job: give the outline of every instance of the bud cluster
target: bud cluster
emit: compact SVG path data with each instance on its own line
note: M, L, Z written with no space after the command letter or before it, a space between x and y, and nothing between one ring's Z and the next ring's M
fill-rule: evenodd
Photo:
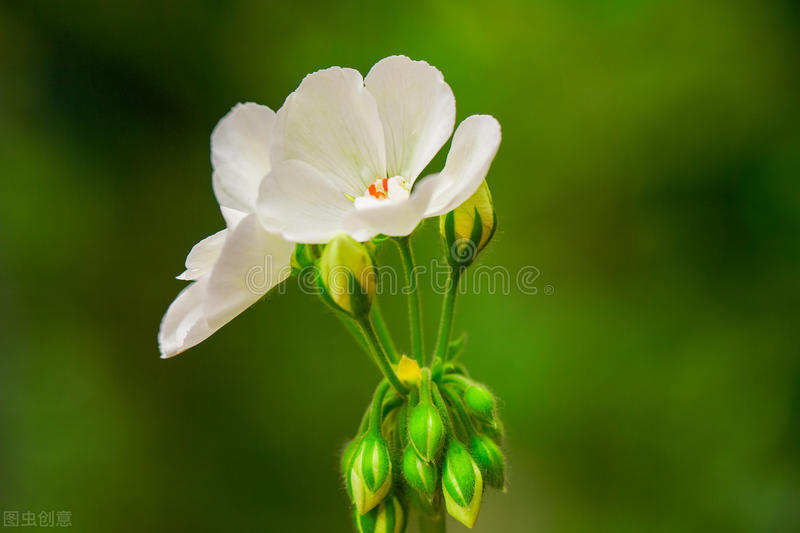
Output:
M432 372L430 368L422 368L408 395L400 396L383 381L376 391L357 436L346 446L342 459L342 472L348 493L355 508L356 529L360 532L403 532L410 506L425 516L438 517L444 510L471 529L477 520L485 485L505 491L505 460L500 447L502 443L502 426L497 416L495 398L486 387L469 379L462 366L446 365Z

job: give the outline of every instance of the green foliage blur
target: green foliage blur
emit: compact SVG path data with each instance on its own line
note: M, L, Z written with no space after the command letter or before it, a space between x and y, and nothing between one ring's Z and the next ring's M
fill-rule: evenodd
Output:
M459 300L455 333L469 332L464 358L473 376L496 392L507 428L508 494L488 491L476 532L800 532L800 248L800 7L793 1L522 0L409 2L82 2L4 0L0 11L0 510L69 510L75 532L204 531L349 532L352 517L337 470L339 450L356 428L379 374L327 308L290 284L285 295L272 294L200 345L169 361L159 360L156 339L160 317L185 283L175 279L192 244L223 227L210 181L209 135L217 120L239 101L255 101L277 109L306 73L335 64L366 71L383 56L402 53L438 66L456 93L458 121L473 113L492 113L503 125L503 142L488 178L499 215L499 230L479 264L538 268L537 294L467 294ZM409 349L404 299L399 296L381 301L399 346ZM435 221L429 221L416 241L418 258L426 260L440 252ZM429 290L423 295L427 347L432 349L440 302ZM386 245L381 258L399 265L396 250Z

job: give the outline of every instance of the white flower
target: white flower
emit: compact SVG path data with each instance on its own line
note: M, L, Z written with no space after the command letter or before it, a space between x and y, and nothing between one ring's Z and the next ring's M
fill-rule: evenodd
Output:
M455 120L455 101L451 90L438 70L423 61L413 61L403 56L392 56L379 61L364 79L356 70L334 67L308 75L277 113L271 156L274 168L262 182L258 198L258 213L264 227L296 242L325 243L342 230L361 242L381 233L392 236L410 234L423 218L437 216L452 210L472 195L484 179L502 138L498 122L489 115L473 115L464 120L456 130L444 169L439 173L417 181L419 175L451 135Z
M162 320L158 338L162 358L173 356L201 342L255 302L270 289L290 274L289 260L295 245L275 234L265 231L254 212L258 189L263 177L271 170L269 150L275 113L267 107L249 103L238 105L219 121L211 137L213 184L227 227L194 245L186 260L186 271L177 278L192 281L171 304Z

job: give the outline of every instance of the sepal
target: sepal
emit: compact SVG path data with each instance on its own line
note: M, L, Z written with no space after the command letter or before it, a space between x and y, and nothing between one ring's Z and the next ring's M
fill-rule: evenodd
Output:
M484 480L486 484L497 489L504 490L505 486L505 462L503 454L499 447L489 436L475 434L471 437L470 444L470 449L471 455L481 472Z
M485 386L478 384L470 384L464 391L464 402L471 415L485 423L490 423L496 420L496 401L493 395Z
M358 533L402 533L405 529L407 516L407 512L402 503L395 495L391 495L383 500L380 504L367 513L361 514L355 511L355 526Z
M450 441L445 456L442 475L442 488L448 513L460 522L469 528L473 527L479 514L483 491L483 480L480 470L465 447L455 439Z
M414 489L427 501L432 501L437 488L438 478L438 472L434 465L420 457L413 446L408 446L403 456L403 473L408 485Z

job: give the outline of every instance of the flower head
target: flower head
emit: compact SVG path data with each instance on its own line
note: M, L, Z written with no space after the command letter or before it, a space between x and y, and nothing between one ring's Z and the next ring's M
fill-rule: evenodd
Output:
M423 218L437 216L455 208L472 195L484 179L500 143L500 126L492 116L474 115L462 121L455 133L444 170L420 180L419 175L452 134L455 121L455 101L451 90L438 70L423 61L413 61L404 56L392 56L379 61L364 79L356 70L334 67L308 75L277 113L271 156L273 169L261 184L258 201L258 212L264 226L292 241L310 243L325 243L339 232L345 232L361 242L379 234L398 236L410 234Z

